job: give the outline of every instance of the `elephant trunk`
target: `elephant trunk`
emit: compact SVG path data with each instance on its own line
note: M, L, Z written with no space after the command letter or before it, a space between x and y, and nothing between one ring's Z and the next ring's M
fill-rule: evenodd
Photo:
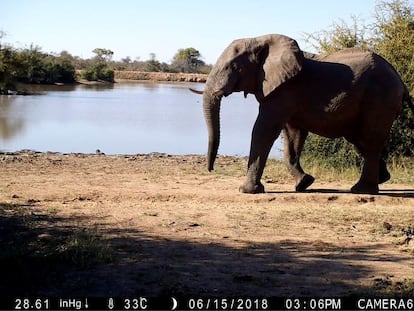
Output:
M205 89L203 96L203 109L208 131L209 142L208 145L208 159L207 157L208 165L208 171L212 171L214 168L214 164L217 154L219 146L220 140L220 107L222 95L216 96L218 95L212 93L209 89Z

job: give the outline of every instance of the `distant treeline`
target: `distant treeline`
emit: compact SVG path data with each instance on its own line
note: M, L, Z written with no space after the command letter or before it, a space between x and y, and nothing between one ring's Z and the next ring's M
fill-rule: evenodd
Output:
M16 48L11 45L1 43L5 33L0 32L0 94L6 94L11 91L15 91L17 83L44 84L73 83L80 79L85 79L91 81L104 81L113 82L115 76L114 72L124 70L129 71L182 73L207 73L211 70L211 66L207 65L202 61L200 52L193 48L181 49L177 52L170 64L158 62L155 54L151 53L149 59L145 61L140 61L139 58L132 60L129 56L119 61L112 60L113 53L110 49L97 48L92 51L96 55L89 59L83 59L77 56L73 56L69 52L65 51L58 53L46 53L42 51L41 47L31 44L29 48Z
M15 90L17 82L26 83L43 83L47 84L58 83L72 83L76 81L75 67L69 54L63 52L59 55L51 55L42 52L40 48L32 45L28 48L22 49L17 49L11 46L5 45L0 45L0 93L6 93L10 90Z

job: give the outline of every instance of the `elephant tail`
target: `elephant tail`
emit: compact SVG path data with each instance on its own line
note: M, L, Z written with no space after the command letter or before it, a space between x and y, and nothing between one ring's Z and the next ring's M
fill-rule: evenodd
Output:
M407 104L411 110L414 116L414 105L412 101L409 93L408 90L407 90L405 94L404 100Z

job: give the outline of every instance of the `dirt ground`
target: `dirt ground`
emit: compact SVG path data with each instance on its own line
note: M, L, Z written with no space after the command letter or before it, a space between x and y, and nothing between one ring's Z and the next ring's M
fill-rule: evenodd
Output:
M411 231L414 226L414 183L405 185L385 184L378 196L349 194L352 183L332 182L317 180L307 193L294 193L292 179L283 175L265 177L267 193L258 195L240 194L237 189L244 179L246 158L219 157L215 172L207 173L204 156L172 156L161 154L118 156L24 152L0 154L0 289L2 293L58 296L157 295L176 294L206 296L343 296L360 293L414 295L414 257ZM281 164L271 162L268 167L277 166Z

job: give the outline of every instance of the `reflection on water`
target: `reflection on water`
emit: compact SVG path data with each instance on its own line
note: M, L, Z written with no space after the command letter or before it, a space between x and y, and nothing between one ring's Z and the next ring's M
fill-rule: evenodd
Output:
M146 83L120 83L104 85L41 86L31 86L30 90L42 94L30 96L0 96L0 151L14 151L22 149L31 149L41 151L72 152L94 153L97 148L108 154L131 154L155 152L174 154L205 154L207 147L207 132L201 106L202 102L201 97L188 91L188 87L203 88L200 84ZM222 125L220 154L247 156L249 152L251 131L257 113L257 104L251 95L246 100L239 92L222 100ZM280 157L280 144L278 141L272 149L272 156Z
M11 96L0 96L0 139L3 141L10 141L14 137L19 134L19 132L23 131L24 122L23 118L19 117L19 114L12 110L16 107L13 104L13 100L17 97Z

